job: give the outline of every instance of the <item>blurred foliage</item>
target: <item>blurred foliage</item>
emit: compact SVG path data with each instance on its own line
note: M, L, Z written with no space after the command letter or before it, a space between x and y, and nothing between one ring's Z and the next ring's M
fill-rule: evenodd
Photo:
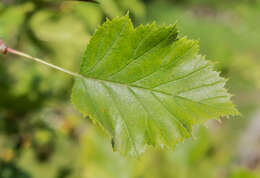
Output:
M112 151L109 140L102 130L92 125L88 118L83 119L81 115L75 111L70 103L70 93L73 82L70 77L37 64L12 56L0 56L0 178L27 178L31 177L66 178L108 178L113 177L128 178L155 178L159 177L202 178L255 178L260 177L259 168L259 161L252 162L254 170L240 159L239 148L241 137L246 134L253 113L259 109L260 99L260 35L260 0L232 0L228 1L220 0L98 0L99 4L75 1L51 0L1 0L0 5L0 36L8 45L73 71L78 71L80 62L87 43L94 31L105 19L124 14L128 11L135 24L147 23L153 21L160 23L177 23L179 30L189 38L200 40L201 53L217 63L217 69L222 71L222 75L229 78L228 87L231 93L235 93L234 99L243 115L241 119L223 119L222 123L210 122L207 128L199 127L194 134L194 139L188 140L173 152L152 149L139 160L124 158Z

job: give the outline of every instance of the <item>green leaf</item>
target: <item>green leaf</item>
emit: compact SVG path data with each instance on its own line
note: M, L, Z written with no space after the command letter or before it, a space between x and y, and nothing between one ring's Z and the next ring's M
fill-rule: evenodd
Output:
M231 96L224 88L226 80L220 77L218 72L213 71L211 63L198 54L198 46L197 42L178 37L178 33L176 29L175 25L167 26L157 26L154 24L144 26L142 25L134 29L131 21L128 16L124 16L111 21L107 20L102 26L97 29L88 46L81 66L80 73L85 77L77 78L73 89L72 100L74 104L83 114L88 116L96 123L106 130L113 139L114 149L125 155L138 156L146 150L149 145L162 148L174 148L176 144L191 136L192 128L194 124L202 123L209 119L217 118L221 116L235 115L239 113L230 100Z

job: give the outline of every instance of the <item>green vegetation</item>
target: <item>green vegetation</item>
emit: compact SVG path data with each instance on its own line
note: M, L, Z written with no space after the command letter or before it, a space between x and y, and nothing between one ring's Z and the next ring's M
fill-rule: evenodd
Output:
M76 81L72 96L72 100L74 104L84 115L88 116L107 130L113 139L114 149L119 151L123 154L138 156L146 150L147 146L151 145L162 148L173 148L179 143L191 135L192 126L204 122L208 119L224 116L238 114L230 100L230 96L223 87L224 87L226 80L220 77L218 73L212 70L213 66L201 56L197 54L198 50L198 46L196 42L187 40L185 37L179 39L176 26L160 26L158 27L154 24L144 26L142 25L134 29L128 16L124 16L107 22L98 29L92 38L88 46L81 68L80 73L84 76Z
M182 144L177 144L174 151L148 147L146 152L137 160L131 157L123 157L117 152L113 152L110 138L106 133L115 134L106 123L102 124L106 131L92 124L88 117L84 118L73 106L70 101L70 96L73 84L73 78L41 65L27 61L12 55L0 56L0 177L7 178L49 177L54 178L114 178L118 177L141 178L177 177L184 178L206 178L210 177L239 178L256 178L260 176L259 169L259 154L255 153L252 158L242 155L248 153L248 148L252 147L257 150L257 142L249 138L251 144L244 146L242 140L247 136L250 129L248 125L258 117L251 117L259 110L260 70L259 34L260 30L260 2L256 0L225 1L191 0L180 1L176 0L99 0L99 4L72 1L30 0L2 0L0 4L0 36L9 46L63 67L73 71L78 71L86 77L95 77L103 80L108 79L105 74L114 70L119 70L120 66L105 64L106 70L102 70L102 65L97 66L98 71L91 73L85 73L92 63L86 63L88 58L84 59L81 69L79 67L87 42L91 39L97 27L104 23L107 17L111 19L117 16L122 16L128 12L138 30L140 24L148 24L155 21L157 30L163 24L177 24L179 33L177 42L194 43L184 38L198 40L201 54L205 54L206 58L216 63L216 70L221 71L222 77L229 79L226 87L234 96L232 98L242 115L238 118L223 119L207 122L205 126L193 126L193 138L188 139ZM121 149L118 141L130 139L122 132L112 143L114 149L130 155L130 150ZM112 79L127 84L137 76L124 77ZM121 42L128 47L120 49L121 54L130 52L133 48L129 43ZM202 79L190 83L185 88L193 87L199 82L205 85L206 80ZM146 143L153 145L159 144L155 139L150 140L146 139ZM135 118L142 113L136 111L131 117ZM93 117L101 123L105 117ZM230 110L225 107L224 115L230 114ZM80 78L75 84L74 93L76 87L80 85ZM199 117L199 120L209 119L212 117ZM159 65L152 65L154 70L158 70ZM198 108L200 112L205 112L206 108ZM194 123L188 122L190 130ZM146 47L154 44L147 41ZM93 54L87 50L85 56ZM83 108L83 113L87 112L94 113ZM118 56L117 60L122 59L130 59ZM111 52L108 59L116 54ZM143 132L136 124L137 131ZM106 96L99 95L104 99L108 100ZM132 108L126 108L127 114ZM130 38L130 33L123 40ZM181 85L180 93L185 86ZM220 116L223 112L212 116ZM183 61L189 62L189 57ZM126 107L123 101L121 107ZM198 55L196 51L191 55ZM254 132L255 137L259 132ZM164 55L156 53L152 55ZM89 44L93 44L92 39Z

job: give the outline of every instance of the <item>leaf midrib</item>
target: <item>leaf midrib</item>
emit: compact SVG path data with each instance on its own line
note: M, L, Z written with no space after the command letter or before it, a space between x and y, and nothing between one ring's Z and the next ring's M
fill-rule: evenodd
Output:
M129 85L124 83L111 81L102 79L93 78L89 77L86 77L82 75L81 76L80 78L86 80L90 80L95 81L100 83L104 82L113 84L114 85L121 85L126 87L135 88L147 91L160 93L166 95L174 97L177 95L173 95L169 93L163 91L157 90L152 89L139 86L133 85Z
M139 86L133 85L128 85L124 83L111 81L102 79L91 78L89 77L81 76L81 79L88 80L90 80L101 83L103 82L110 83L114 85L121 85L126 87L135 88L142 90L148 91L151 92L159 93L165 95L173 97L178 97L185 98L179 95L174 95L170 93L159 90L151 89L152 88L147 88ZM216 82L212 83L215 84L215 83Z
M175 97L180 95L174 95L170 93L159 90L154 89L155 87L150 88L146 88L141 86L134 85L130 83L128 84L120 82L117 81L117 82L109 80L93 78L94 77L89 77L83 76L81 73L81 78L85 80L92 80L98 82L103 82L110 83L116 85L122 85L126 87L136 88L147 91L147 90L151 92L154 92L170 96ZM189 73L185 75L170 81L167 81L167 83L170 82L172 82L180 80L189 76L195 73L200 71L205 68L209 67L210 65L208 64L203 66L197 70ZM212 83L213 84L216 82ZM207 84L210 85L212 84ZM163 84L165 84L164 82ZM157 85L156 87L158 87Z
M117 82L101 79L94 78L88 77L86 77L82 75L81 76L80 78L86 80L91 80L97 82L99 82L101 85L104 81L106 83L110 83L114 85L121 85L126 87L135 88L146 91L157 93L165 95L176 98L176 97L182 99L192 102L202 105L210 106L211 107L218 108L220 107L216 107L206 103L199 101L194 101L190 99L177 94L178 95L174 95L170 93L168 93L160 90L150 89L152 88L147 88L139 86L124 84L126 83ZM225 96L220 96L223 97L227 97Z

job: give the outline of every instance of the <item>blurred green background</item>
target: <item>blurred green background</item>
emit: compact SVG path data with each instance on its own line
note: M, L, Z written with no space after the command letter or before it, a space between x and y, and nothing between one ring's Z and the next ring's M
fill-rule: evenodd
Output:
M173 151L157 150L151 149L139 159L127 158L121 156L113 151L108 137L98 128L76 111L70 102L70 93L74 81L71 77L38 64L11 55L5 56L0 56L0 178L260 178L260 172L260 4L260 0L98 0L100 4L72 1L54 0L0 0L0 37L10 46L73 71L79 71L80 62L87 44L96 28L108 18L124 15L128 10L135 25L150 23L154 21L158 24L177 24L181 36L186 36L190 39L199 40L201 53L211 60L216 61L216 70L222 71L222 76L229 78L227 85L228 90L234 94L233 100L243 115L238 118L221 119L223 122L211 121L204 126L197 126L194 130L194 138L187 140Z

